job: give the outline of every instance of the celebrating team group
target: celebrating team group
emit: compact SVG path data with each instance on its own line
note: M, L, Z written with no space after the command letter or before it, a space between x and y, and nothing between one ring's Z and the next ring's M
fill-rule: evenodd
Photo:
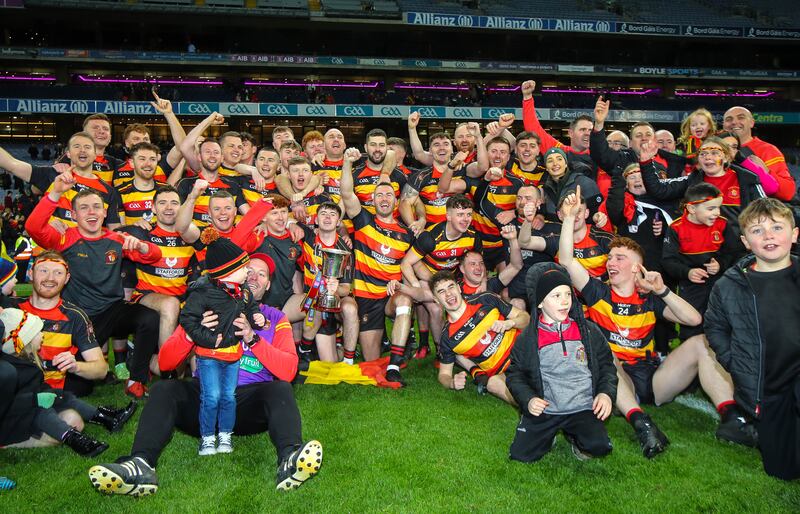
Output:
M167 121L175 147L163 155L144 124L129 125L124 132L125 162L104 154L111 141L110 119L100 114L87 116L83 131L71 136L62 162L46 167L31 166L0 149L0 165L44 194L24 226L41 251L31 262L32 297L26 301L3 297L4 332L0 387L23 375L35 383L36 409L0 405L26 420L28 430L0 428L2 445L50 438L95 457L108 446L81 433L83 420L118 430L137 408L94 407L82 400L108 372L106 352L114 352L114 372L134 399L147 398L131 453L115 463L93 466L89 478L100 492L143 495L157 491L156 462L175 427L200 437L199 455L233 452L232 435L268 431L278 454L277 488L294 489L320 470L322 444L301 439L299 414L289 382L318 363L374 361L389 350L379 381L394 387L406 386L401 370L409 359L433 358L441 385L454 391L473 386L519 408L521 415L510 449L511 459L532 463L546 454L561 431L580 460L607 455L613 449L604 422L615 410L627 419L647 459L667 450L670 440L657 426L657 407L698 385L720 413L717 439L759 448L766 473L787 480L800 478L800 269L792 252L798 233L792 204L797 189L779 149L753 135L754 117L745 107L729 108L720 129L711 113L699 108L685 119L677 136L639 121L627 132L603 130L611 104L600 96L591 115L570 122L568 146L548 134L536 118L533 80L522 83L523 131L513 135L514 114L505 114L483 127L473 121L427 136L427 151L418 134L419 112L409 115L407 140L373 128L358 149L336 128L297 135L286 125L274 128L272 145L258 148L248 133L224 132L216 139L203 135L226 120L214 112L186 134L167 100L156 96L153 105Z

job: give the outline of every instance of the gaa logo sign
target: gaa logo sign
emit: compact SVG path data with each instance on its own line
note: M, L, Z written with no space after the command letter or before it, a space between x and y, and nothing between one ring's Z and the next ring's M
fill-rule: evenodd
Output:
M427 107L417 108L416 112L420 112L418 113L423 117L435 118L440 117L440 115L437 111L436 109Z
M249 106L242 104L229 104L226 109L229 114L251 114Z
M453 114L455 118L465 118L470 119L474 117L473 114L474 114L470 109L464 108L457 108L453 110Z
M188 114L211 114L211 110L207 104L190 103L187 107Z
M611 32L611 26L609 22L601 21L600 21L596 23L596 31L599 32Z
M403 116L399 108L395 107L381 107L379 112L381 113L379 114L386 116L399 117Z
M339 65L344 64L344 60L340 58L337 57L333 57L331 60L332 64L334 64Z
M427 62L421 60L417 60L416 62L415 60L415 66L420 67L427 67Z
M459 16L458 17L457 22L460 27L472 27L473 25L473 21L472 16L465 15L461 15Z
M266 107L266 113L270 115L290 115L289 109L286 106L278 104L268 104Z
M506 112L506 111L502 109L487 109L487 114L489 118L497 118L502 115L507 113Z
M379 66L385 66L386 64L385 60L381 59L374 59L373 62L374 65Z
M77 113L87 113L89 109L87 101L72 101L70 104L70 112Z
M305 113L309 115L319 115L324 116L329 114L325 108L324 106L308 106L306 107L305 108Z
M358 106L345 106L341 109L344 115L351 116L366 116L367 114L363 108Z

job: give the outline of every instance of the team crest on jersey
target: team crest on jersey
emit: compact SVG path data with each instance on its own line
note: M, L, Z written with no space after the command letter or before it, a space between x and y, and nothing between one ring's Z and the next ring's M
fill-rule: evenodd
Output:
M116 250L110 250L105 253L105 263L108 264L114 264L118 259L118 255Z
M381 245L380 249L382 254L385 256L389 254L391 250L391 248L390 247L385 245Z
M713 230L711 234L711 239L713 243L717 244L722 243L723 239L722 238L722 234L717 230Z
M165 264L170 268L174 268L178 261L178 259L174 257L170 258L166 258L165 260Z
M293 247L289 249L288 255L288 259L294 261L292 260L296 260L299 255L300 252L298 248Z
M739 187L737 186L733 186L728 189L728 195L732 198L738 198L740 195Z
M578 362L585 363L587 362L586 352L584 346L580 346L576 351L575 357Z
M50 331L54 332L58 332L60 327L60 323L56 322L54 322L51 326Z
M482 310L481 309L478 313L478 317L481 318L485 317L486 313Z

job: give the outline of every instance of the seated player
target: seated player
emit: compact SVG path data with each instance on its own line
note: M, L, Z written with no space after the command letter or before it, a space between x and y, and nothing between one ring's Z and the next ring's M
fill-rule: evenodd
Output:
M588 309L588 317L600 326L615 356L619 382L616 401L616 406L634 428L641 445L644 456L650 458L664 451L670 442L639 405L652 402L657 406L671 401L688 387L696 377L722 416L722 424L717 433L719 438L728 432L729 425L738 430L743 423L734 413L733 386L729 375L722 370L708 346L702 339L684 343L662 360L654 350L653 329L657 316L688 326L698 326L702 321L702 316L688 303L665 286L660 274L644 270L642 250L632 239L619 237L612 241L607 264L609 283L591 277L584 267L573 256L573 225L581 208L579 203L580 187L574 195L570 195L564 200L562 229L560 243L560 263L568 270L573 285L581 294Z
M530 319L529 315L505 302L496 295L487 292L464 297L452 273L448 271L439 271L429 279L429 286L437 301L445 312L449 323L443 330L440 339L440 366L437 379L444 387L455 390L463 390L466 384L466 372L453 373L453 366L457 362L468 371L480 393L488 392L512 405L517 405L505 383L505 372L509 365L511 352L521 329L527 326Z

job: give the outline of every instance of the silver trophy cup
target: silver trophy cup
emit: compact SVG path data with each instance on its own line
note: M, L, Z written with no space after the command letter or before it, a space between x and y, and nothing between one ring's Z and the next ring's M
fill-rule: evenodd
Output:
M345 271L350 263L351 253L343 250L335 249L322 249L323 259L321 272L326 284L329 278L341 279L345 275ZM334 292L328 291L326 287L323 287L317 299L316 306L317 310L327 312L338 312L341 310L339 297Z

